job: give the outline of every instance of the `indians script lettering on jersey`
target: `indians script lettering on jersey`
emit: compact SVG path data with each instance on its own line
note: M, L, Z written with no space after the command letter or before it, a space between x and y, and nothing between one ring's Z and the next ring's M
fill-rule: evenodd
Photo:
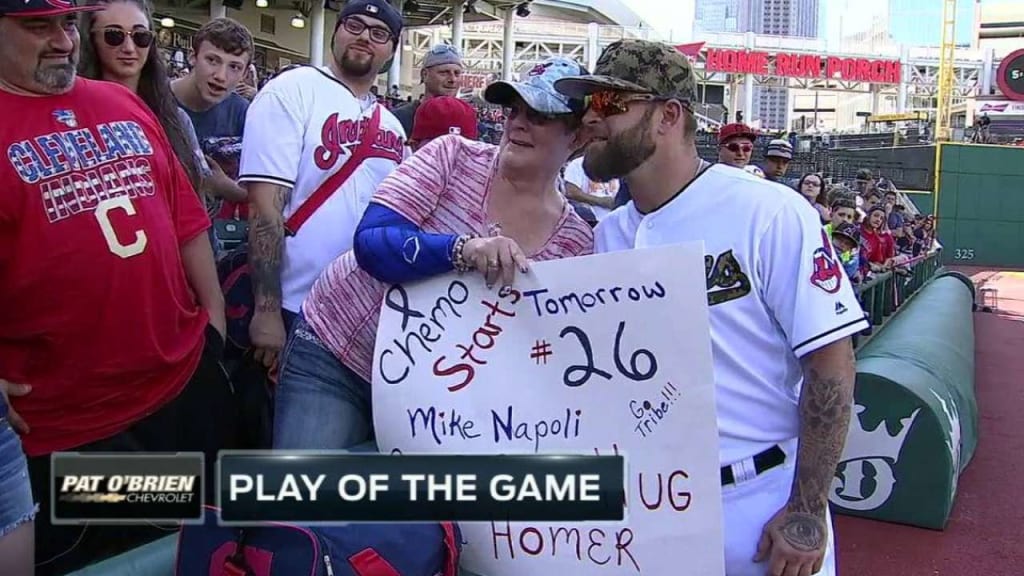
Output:
M314 161L319 170L331 171L342 157L348 158L354 151L366 130L370 119L365 117L354 120L343 117L339 112L329 116L322 126L321 133L322 144L316 147L314 154ZM404 151L404 140L402 136L382 126L377 133L369 156L391 160L397 163L402 162Z
M379 127L366 156L348 177L306 221L297 233L286 238L281 273L283 308L297 313L314 282L331 262L352 248L352 238L365 209L380 183L404 158L405 135L400 122L388 111L366 98L358 98L326 68L303 66L280 74L264 86L253 100L248 110L238 180L248 186L261 183L292 189L284 209L285 218L289 217L350 161L364 137L375 109L380 109Z
M751 287L749 278L743 271L732 250L727 250L716 257L705 255L705 269L707 284L709 306L713 306L744 297L750 293Z
M53 223L81 213L94 211L101 201L120 196L137 197L155 195L150 163L147 157L153 155L153 147L140 125L133 121L116 121L59 132L52 132L11 144L7 150L7 158L22 181L31 185L37 185L48 221Z

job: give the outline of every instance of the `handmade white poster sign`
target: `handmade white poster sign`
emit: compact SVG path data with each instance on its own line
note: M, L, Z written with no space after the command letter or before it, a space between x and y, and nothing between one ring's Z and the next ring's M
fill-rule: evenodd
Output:
M375 430L381 452L485 454L623 454L627 465L626 520L616 523L463 523L465 569L487 576L622 574L690 576L724 575L718 447L703 247L699 243L537 263L508 290L488 289L480 274L449 275L410 285L391 287L385 297L377 337L373 370L373 399Z

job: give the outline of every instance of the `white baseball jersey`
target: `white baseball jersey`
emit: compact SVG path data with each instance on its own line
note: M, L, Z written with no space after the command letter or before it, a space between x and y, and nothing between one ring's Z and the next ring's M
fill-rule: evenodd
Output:
M360 134L377 105L373 99L359 99L326 68L300 67L281 74L259 91L248 109L239 173L239 182L266 182L293 189L283 214L287 219L311 196L330 175L337 172L351 156L360 139ZM405 133L399 121L387 110L382 108L379 129L371 154L330 198L314 212L295 236L286 238L282 266L283 309L297 312L315 280L329 263L352 248L354 232L377 186L404 158Z
M795 190L723 165L713 165L662 207L647 215L639 213L632 202L611 213L594 231L597 253L703 240L716 388L721 463L725 466L753 456L774 445L796 438L799 432L798 398L803 375L799 358L826 345L869 327L867 321L815 209Z

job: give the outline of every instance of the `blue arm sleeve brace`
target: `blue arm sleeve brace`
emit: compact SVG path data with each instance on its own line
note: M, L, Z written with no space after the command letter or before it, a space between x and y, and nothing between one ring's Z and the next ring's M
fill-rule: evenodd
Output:
M424 232L414 223L395 211L382 205L371 202L358 225L354 239L354 253L359 266L376 279L388 283L404 283L443 274L453 270L452 251L458 236L451 234L437 234Z

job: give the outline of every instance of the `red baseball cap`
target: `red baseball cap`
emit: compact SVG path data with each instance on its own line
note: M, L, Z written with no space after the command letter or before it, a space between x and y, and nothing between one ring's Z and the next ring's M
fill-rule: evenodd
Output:
M0 0L0 15L12 17L43 17L56 16L78 12L97 11L103 10L106 6L98 5L87 6L81 4L76 0Z
M412 134L408 137L412 140L423 141L450 134L458 134L465 138L476 140L478 136L477 118L475 109L467 103L455 97L445 96L438 96L426 100L418 106L414 118Z
M724 126L719 130L718 139L719 143L724 143L729 139L735 137L742 137L751 140L752 142L756 140L757 136L757 131L742 123L732 123Z

